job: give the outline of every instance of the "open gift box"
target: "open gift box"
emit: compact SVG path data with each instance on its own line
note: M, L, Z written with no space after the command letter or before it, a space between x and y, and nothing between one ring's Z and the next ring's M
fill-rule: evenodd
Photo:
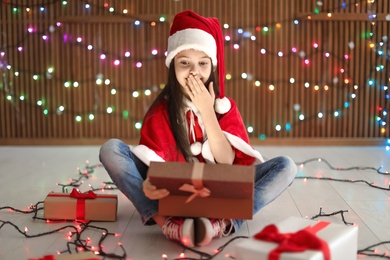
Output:
M103 221L116 221L118 200L117 195L96 194L90 190L88 193L80 193L74 188L71 193L49 193L44 201L44 217L48 219L84 220Z
M160 189L163 188L169 190L170 194L166 197L159 200L159 214L167 216L201 217L218 218L245 219L252 219L253 211L254 175L255 170L253 166L249 166L218 164L192 163L180 162L151 162L148 172L148 176L151 183Z
M290 217L285 220L275 225L270 225L265 228L254 236L235 245L235 259L240 260L257 260L262 259L277 260L307 259L312 260L328 260L332 259L353 260L357 260L357 249L358 227L354 226L349 226L322 221L309 220L297 217Z

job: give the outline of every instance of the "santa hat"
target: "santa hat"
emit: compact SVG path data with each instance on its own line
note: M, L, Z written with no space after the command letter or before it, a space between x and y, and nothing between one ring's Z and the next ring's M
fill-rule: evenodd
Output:
M215 102L215 109L217 113L223 114L229 111L231 107L230 101L224 96L224 80L225 76L224 57L224 42L220 24L217 18L207 18L199 15L190 10L186 10L177 14L174 19L170 31L170 35L168 39L168 49L165 64L169 68L171 62L178 53L184 50L192 49L202 51L210 57L213 65L218 70L219 96Z

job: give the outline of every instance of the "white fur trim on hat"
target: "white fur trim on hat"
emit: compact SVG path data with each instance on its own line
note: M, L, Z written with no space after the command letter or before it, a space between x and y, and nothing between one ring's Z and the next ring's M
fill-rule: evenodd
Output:
M168 46L167 55L165 63L168 69L173 58L180 52L184 50L192 49L202 51L208 55L211 59L214 67L215 68L217 64L217 56L216 43L214 37L210 34L205 31L198 29L193 29L191 28L179 31L178 31L172 35L168 38Z
M231 108L231 104L229 99L226 97L222 97L224 98L217 98L215 101L214 108L216 112L220 114L224 114L228 112Z

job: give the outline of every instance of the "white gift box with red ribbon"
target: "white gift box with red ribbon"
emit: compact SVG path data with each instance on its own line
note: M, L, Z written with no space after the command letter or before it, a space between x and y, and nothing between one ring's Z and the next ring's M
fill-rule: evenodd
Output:
M240 260L258 260L262 259L275 260L290 260L294 259L317 260L353 260L357 260L357 250L358 226L351 226L323 221L310 220L292 216L277 224L267 226L259 232L250 238L235 245L235 259Z

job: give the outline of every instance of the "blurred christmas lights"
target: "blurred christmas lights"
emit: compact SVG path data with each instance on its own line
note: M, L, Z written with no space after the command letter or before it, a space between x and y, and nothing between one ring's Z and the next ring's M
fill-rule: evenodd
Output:
M311 21L325 13L330 20L339 7L332 10L326 10L323 2L318 0L312 13L283 21L276 21L272 23L257 25L247 28L239 27L234 29L227 23L223 24L226 46L239 51L244 40L254 41L261 54L283 58L294 57L301 60L305 66L313 66L312 59L315 55L320 54L327 58L333 58L343 62L347 67L349 60L353 58L350 53L346 53L339 57L325 48L317 41L313 41L309 50L296 46L292 46L290 51L282 50L272 50L265 48L257 38L256 33L266 35L283 28L290 23L300 27L303 22ZM9 49L16 48L24 54L24 45L28 37L40 36L43 42L50 41L53 33L62 34L63 43L71 44L76 48L83 48L94 53L103 60L110 60L114 66L121 66L127 62L132 62L135 68L142 69L151 57L165 59L165 52L153 46L145 57L135 57L130 49L120 53L111 53L89 43L82 35L74 36L64 32L63 28L66 22L59 21L43 30L35 26L26 25L26 36L22 37L23 40L12 46L2 46L0 50L0 69L17 77L32 73L24 68L15 68L7 62L7 53ZM379 86L383 94L383 110L377 112L377 120L373 123L379 125L379 132L382 137L389 137L387 112L389 99L388 86L390 79L386 66L390 58L390 51L388 35L377 35L373 34L376 24L375 1L343 1L341 7L346 10L349 6L358 6L363 3L367 4L368 18L371 22L371 30L361 33L376 56L376 63L373 67L367 86L374 87ZM16 108L18 101L40 110L44 115L55 114L59 116L66 114L74 115L74 122L93 121L105 114L121 117L125 120L133 120L135 129L139 130L141 118L132 118L127 110L115 110L112 105L95 103L90 111L81 112L76 110L69 104L57 104L52 107L48 107L49 102L42 102L46 97L36 100L30 100L28 93L16 93L12 85L9 81L3 88L5 93L4 97ZM292 84L311 88L315 91L323 90L327 91L335 84L343 83L347 85L354 85L354 92L346 94L346 99L336 105L332 110L324 111L313 111L312 115L300 111L286 122L277 122L274 126L275 132L293 132L297 125L310 120L323 120L327 117L339 118L345 115L347 110L352 108L358 94L358 87L345 69L340 69L340 75L334 75L332 82L304 82L296 79L292 76L288 81ZM96 4L85 2L84 6L85 10L90 11L94 9L103 10L117 16L133 19L132 25L136 27L147 26L170 26L165 14L157 15L154 20L142 20L129 14L127 9L119 10L107 2ZM98 85L111 80L100 75L97 79L85 79L71 80L62 78L51 65L45 71L33 73L31 77L36 81L45 80L60 81L67 88L78 88L84 84L94 83ZM248 70L236 76L228 73L226 77L227 81L238 80L248 80L253 81L255 87L268 86L269 91L277 90L281 82L277 82L259 78ZM48 12L50 5L56 4L56 0L46 4L19 4L15 1L7 1L8 6L16 16L19 12ZM252 122L248 122L248 133L259 137L263 141L267 136L254 127ZM133 98L143 95L148 96L159 90L151 88L146 90L136 90L132 93L138 93ZM117 95L122 91L127 91L122 87L113 85L109 90L112 95ZM355 49L356 45L352 40L346 43L350 50ZM68 5L68 1L60 1L64 8ZM380 78L388 78L388 82L382 82ZM384 19L389 22L390 18L388 14ZM386 143L386 150L390 150L390 146ZM375 43L374 36L380 40Z

